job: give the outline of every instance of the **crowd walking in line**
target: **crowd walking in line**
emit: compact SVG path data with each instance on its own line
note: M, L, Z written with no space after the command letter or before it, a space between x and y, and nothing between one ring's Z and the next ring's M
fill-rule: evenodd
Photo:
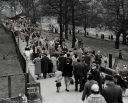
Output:
M79 47L76 43L76 47L73 49L68 48L68 47L63 39L62 45L61 46L59 38L55 38L54 40L48 40L39 30L34 29L39 27L38 26L34 26L29 22L31 21L24 19L26 18L23 18L17 21L8 21L6 22L6 26L10 28L15 34L15 36L21 39L22 41L27 43L24 54L26 56L26 60L32 60L35 65L35 74L37 79L41 79L41 78L45 79L48 77L56 76L56 83L57 91L55 92L59 93L61 88L61 82L64 77L65 86L65 90L66 92L70 92L70 84L74 84L74 89L77 93L77 91L82 92L82 100L86 103L123 103L122 98L122 90L124 90L125 92L126 86L126 85L123 81L119 74L117 72L117 74L113 76L101 73L101 67L102 67L106 68L108 64L108 59L107 54L103 54L99 49L96 54L95 50L92 50L86 47Z

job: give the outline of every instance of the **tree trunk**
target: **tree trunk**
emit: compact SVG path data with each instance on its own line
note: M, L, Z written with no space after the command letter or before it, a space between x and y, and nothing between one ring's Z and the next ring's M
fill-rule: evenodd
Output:
M62 45L63 32L62 17L62 0L60 0L59 7L60 5L60 10L59 14L60 18L60 23L59 21L60 25L60 45Z
M33 12L32 23L35 24L36 24L37 19L36 16L37 18L36 12L36 8L34 4L34 1L32 0Z
M74 11L74 1L72 0L72 33L73 31L72 40L72 48L76 47L75 46L76 37L75 36L75 24Z
M122 44L126 45L126 38L127 34L125 33L123 33L123 39Z
M66 23L65 26L65 39L68 39L68 23Z
M121 32L119 32L121 31L117 32L116 37L115 45L115 49L119 49L119 39Z
M84 26L84 37L86 37L86 23Z
M65 26L63 18L62 19L62 32L66 31L65 30Z
M69 0L65 0L65 38L68 39L68 17L67 19L68 10L67 1Z
M36 18L36 14L34 12L32 19L32 23L35 24L36 24L37 19Z
M86 17L85 15L84 27L84 37L86 37L86 33L88 32L86 32L87 24Z

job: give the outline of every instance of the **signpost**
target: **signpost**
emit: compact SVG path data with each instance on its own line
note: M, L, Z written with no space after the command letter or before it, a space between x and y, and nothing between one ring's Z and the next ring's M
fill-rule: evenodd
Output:
M42 98L40 90L40 83L28 83L27 86L27 93L28 101L34 101L40 103L42 102Z

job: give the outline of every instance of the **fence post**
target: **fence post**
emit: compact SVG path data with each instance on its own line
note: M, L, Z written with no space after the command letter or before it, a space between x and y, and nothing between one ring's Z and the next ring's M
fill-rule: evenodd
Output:
M112 68L112 54L109 54L109 68Z
M39 92L41 101L43 101L43 99L41 95L41 87L39 82Z
M11 76L8 76L8 96L10 99L11 95Z
M25 73L25 94L27 94L27 83L29 83L29 73Z
M118 63L118 58L115 58L115 63L114 61L113 69L115 69L115 71Z
M41 90L40 83L39 84L39 92L41 95Z

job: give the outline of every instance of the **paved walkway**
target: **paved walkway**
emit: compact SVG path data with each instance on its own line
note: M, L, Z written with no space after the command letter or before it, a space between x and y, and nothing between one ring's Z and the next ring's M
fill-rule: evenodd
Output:
M75 92L74 89L74 85L71 85L70 88L70 92L66 92L65 89L64 80L62 80L62 85L60 93L56 93L55 78L55 77L51 78L37 80L35 79L38 83L39 81L41 85L41 94L43 98L43 103L84 103L81 100L82 93L78 92ZM34 78L35 78L34 71L35 73L35 69L34 65L31 60L29 61L27 61L27 67ZM22 40L19 40L19 47L22 54L24 53L26 44L25 42L22 42ZM128 103L128 99L126 96L124 99L123 97L124 103ZM128 96L128 92L127 90L127 94Z
M70 92L66 92L65 89L64 80L62 80L62 86L60 92L61 93L56 93L55 78L47 78L49 79L42 80L38 80L41 84L42 86L41 91L44 101L43 99L44 103L82 103L81 99L81 95L83 95L79 92L75 92L74 89L74 85L71 85L70 88Z
M31 74L34 78L35 80L35 74L34 76L35 72L35 67L32 61L33 60L28 60L30 61L26 61L26 67L27 69ZM21 52L22 55L24 55L26 45L26 42L23 42L20 38L19 41L19 48ZM18 41L17 38L16 40ZM24 57L25 57L26 56L24 56Z

